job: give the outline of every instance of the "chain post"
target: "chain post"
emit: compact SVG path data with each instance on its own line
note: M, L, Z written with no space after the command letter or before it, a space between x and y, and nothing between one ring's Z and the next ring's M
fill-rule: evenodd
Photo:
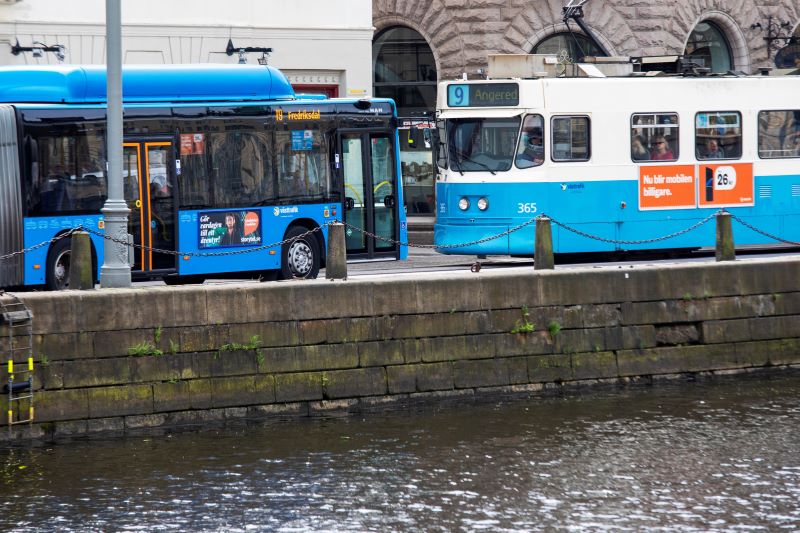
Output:
M715 258L717 262L724 261L731 261L735 260L735 250L733 236L731 215L723 209L719 211L715 214L716 218L716 235Z
M71 236L70 251L69 288L75 290L86 290L94 288L94 272L91 254L91 246L89 234L84 231L74 231Z
M551 226L551 219L544 214L536 217L535 233L534 256L534 270L554 270L554 265L553 248Z
M346 251L344 225L336 221L328 225L328 241L326 265L326 278L331 280L338 279L347 280L347 270Z

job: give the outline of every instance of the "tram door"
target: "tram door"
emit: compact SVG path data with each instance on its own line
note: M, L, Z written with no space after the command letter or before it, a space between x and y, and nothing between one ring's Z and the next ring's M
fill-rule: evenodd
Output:
M342 165L344 174L344 218L346 223L359 229L345 228L347 256L367 258L396 255L397 249L397 199L393 140L387 133L342 133L341 138Z
M176 251L175 228L175 175L173 163L174 157L172 143L167 141L139 141L123 143L123 171L124 197L131 211L129 215L128 231L133 237L133 242L145 248L134 248L133 271L145 271L175 269L177 260L173 254L153 253L152 248Z

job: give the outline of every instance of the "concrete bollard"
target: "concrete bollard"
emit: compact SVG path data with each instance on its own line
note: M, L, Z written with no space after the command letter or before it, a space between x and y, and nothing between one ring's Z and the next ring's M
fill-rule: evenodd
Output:
M347 279L346 247L345 240L344 225L340 223L333 223L328 226L328 242L326 268L326 279Z
M735 252L732 228L731 214L721 210L716 216L716 240L715 255L716 261L731 261L735 260Z
M91 241L88 233L79 231L72 234L71 240L69 282L69 288L75 290L86 290L94 288L93 275L93 269L91 251Z
M543 215L536 218L535 231L534 270L548 269L550 270L554 269L554 264L553 249L551 227L551 219Z

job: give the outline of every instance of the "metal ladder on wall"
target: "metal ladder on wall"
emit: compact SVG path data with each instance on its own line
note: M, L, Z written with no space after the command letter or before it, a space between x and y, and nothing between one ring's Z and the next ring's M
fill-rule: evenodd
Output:
M0 290L0 353L6 357L7 362L8 380L2 391L8 395L7 421L10 433L14 425L25 423L32 423L34 418L34 389L33 385L34 367L32 352L32 324L33 316L31 311L14 295Z

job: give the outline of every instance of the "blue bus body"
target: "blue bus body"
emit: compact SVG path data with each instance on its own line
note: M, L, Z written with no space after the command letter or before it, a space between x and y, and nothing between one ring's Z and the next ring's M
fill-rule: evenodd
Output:
M352 226L347 242L349 259L406 259L407 231L400 182L395 106L391 100L297 98L284 75L272 67L235 65L126 66L123 71L125 198L131 209L129 228L134 246L131 252L134 278L160 278L173 282L242 275L294 277L314 277L324 262L329 223L339 219ZM55 258L66 246L48 242L78 226L90 231L97 278L104 259L103 204L106 197L105 146L105 69L101 67L0 67L0 138L7 148L0 152L0 185L13 191L0 202L0 219L9 230L0 234L0 256L26 249L24 259L17 255L0 261L0 286L41 286L64 289L63 268L69 261ZM308 231L299 250L310 263L299 272L286 259L298 255L293 243L271 246ZM227 241L223 233L229 217L235 220L237 235Z

